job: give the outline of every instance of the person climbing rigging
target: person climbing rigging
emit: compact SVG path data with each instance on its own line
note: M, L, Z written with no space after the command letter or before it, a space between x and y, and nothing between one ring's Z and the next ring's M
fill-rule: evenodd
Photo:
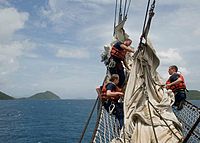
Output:
M171 65L173 66L170 66L168 71L169 75L171 75L167 81L166 83L166 87L167 89L171 89L175 96L175 99L174 106L177 106L177 109L180 110L183 108L183 104L186 98L186 92L185 94L186 86L183 75L182 75L178 73L177 74L178 68L176 65Z
M118 120L120 124L120 129L122 128L123 124L123 120L124 116L123 111L123 103L117 101L121 98L120 97L124 96L124 93L120 90L122 89L118 88L117 84L119 83L119 75L115 74L113 74L113 76L112 74L109 82L104 84L102 88L102 93L105 94L106 94L108 100L103 104L105 108L108 112L112 112L112 114L114 114Z
M123 68L122 62L123 62L125 67L129 70L129 68L125 60L125 56L127 52L134 52L134 49L130 47L130 46L132 42L132 40L131 39L127 39L123 42L119 42L121 41L116 42L112 47L110 55L109 64L109 70L111 75L114 74L118 74L119 76L119 81L118 85L121 89L123 87L125 79L124 66Z

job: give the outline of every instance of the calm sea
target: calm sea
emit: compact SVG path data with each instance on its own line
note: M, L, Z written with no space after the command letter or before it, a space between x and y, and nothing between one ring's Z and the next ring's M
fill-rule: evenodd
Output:
M78 142L87 119L88 119L89 115L94 104L95 100L4 100L0 100L0 143L76 143ZM90 141L92 133L94 129L95 121L95 115L92 119L91 125L86 132L86 137L83 142L87 143ZM195 105L200 106L200 101L192 101Z
M87 119L95 101L96 100L0 100L0 143L74 143L78 142ZM85 143L89 143L93 130L94 130L94 126L90 126L86 133L87 137L83 139ZM95 125L95 120L93 117L92 124Z

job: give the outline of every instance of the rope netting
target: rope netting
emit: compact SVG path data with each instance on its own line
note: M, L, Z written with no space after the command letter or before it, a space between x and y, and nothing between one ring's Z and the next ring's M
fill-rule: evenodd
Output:
M96 123L96 127L95 131L93 135L92 143L108 143L114 138L119 137L119 124L114 115L108 113L104 107L100 104L99 111L99 118ZM182 110L178 110L174 109L174 112L178 119L182 124L183 132L184 137L186 137L196 122L197 126L194 127L194 129L186 142L189 143L199 143L200 141L200 125L198 120L200 117L200 108L197 107L190 103L191 102L186 101Z
M200 141L200 126L199 122L200 114L200 108L197 107L190 103L191 102L186 101L184 104L184 108L182 110L178 110L174 109L174 112L178 119L182 124L183 131L183 135L186 137L196 122L197 125L191 133L191 136L190 134L188 141L187 139L187 143L199 143Z
M119 137L119 123L117 119L116 119L114 115L108 113L102 104L100 102L99 113L99 119L97 120L96 127L94 132L92 141L90 142L95 143L108 143L114 138Z

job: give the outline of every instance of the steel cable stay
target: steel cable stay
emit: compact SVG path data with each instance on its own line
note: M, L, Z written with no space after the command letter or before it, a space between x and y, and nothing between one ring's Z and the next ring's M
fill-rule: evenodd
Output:
M122 21L122 0L120 0L119 7L119 11L118 24Z
M124 7L123 20L125 18L125 14L127 5L127 0L125 0Z
M153 2L151 5L150 11L149 8L151 0L148 0L147 6L146 9L144 21L142 29L142 33L140 38L139 47L141 46L143 38L146 38L150 29L151 21L152 18L154 14L155 2L155 0ZM149 18L148 15L148 10L149 12ZM147 18L148 16L148 20L147 22Z
M131 2L131 0L127 1L129 0L126 0L122 1L124 0L119 0L119 3L118 0L115 1L115 5L114 20L114 28L113 37L115 34L116 22L118 18L118 25L123 21L127 19L129 9ZM118 12L118 16L117 18L117 14ZM123 14L122 12L123 10Z
M115 2L115 7L114 20L114 28L112 29L114 29L113 33L113 37L115 34L116 21L117 17L116 19L117 13L117 3L118 5L117 0Z
M92 116L94 112L94 110L99 100L99 98L97 97L94 104L92 109L89 115L88 120L87 120L84 128L82 132L81 136L79 140L79 143L81 143L86 131Z
M126 19L129 11L129 10L131 2L131 0L129 0L128 6L126 11L124 19L125 17Z

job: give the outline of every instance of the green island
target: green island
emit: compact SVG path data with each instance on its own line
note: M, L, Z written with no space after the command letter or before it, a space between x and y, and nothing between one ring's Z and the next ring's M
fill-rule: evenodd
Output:
M187 96L187 100L200 100L200 91L196 90L188 90L190 91L186 92Z
M29 97L19 98L15 98L12 96L6 94L0 91L0 100L17 100L22 99L37 100L54 100L61 99L59 96L54 93L50 91L47 91L35 94Z
M0 100L11 100L15 99L15 98L4 93L0 91Z

